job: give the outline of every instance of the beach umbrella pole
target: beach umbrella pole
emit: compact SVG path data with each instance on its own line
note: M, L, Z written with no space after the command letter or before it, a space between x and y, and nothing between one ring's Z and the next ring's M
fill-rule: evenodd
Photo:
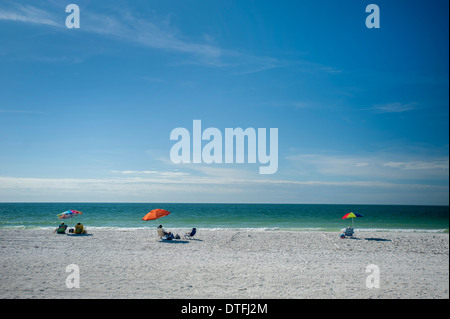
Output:
M354 229L354 218L359 217L363 217L363 215L357 213L353 213L352 212L345 214L342 218L342 219L346 219L351 218L352 220L352 226Z

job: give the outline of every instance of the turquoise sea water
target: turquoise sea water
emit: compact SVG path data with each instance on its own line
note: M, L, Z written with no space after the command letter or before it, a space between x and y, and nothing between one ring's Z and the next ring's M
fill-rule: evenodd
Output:
M337 231L351 224L351 220L341 220L342 216L349 212L356 212L362 214L363 218L354 219L356 229L360 231L395 231L418 232L448 232L449 226L449 206L410 206L388 205L330 205L308 204L190 204L148 203L0 203L0 228L54 228L61 222L56 215L71 208L83 212L81 216L75 217L71 220L64 220L70 227L80 222L90 229L101 228L129 228L154 227L160 224L171 229L199 228L218 229L275 230L314 230ZM171 214L156 221L143 221L142 218L146 213L155 208L170 210Z

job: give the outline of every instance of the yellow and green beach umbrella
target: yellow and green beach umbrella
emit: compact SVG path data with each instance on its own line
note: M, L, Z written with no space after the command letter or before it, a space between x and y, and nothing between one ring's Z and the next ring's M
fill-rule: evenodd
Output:
M362 217L364 216L358 213L355 213L351 212L346 214L342 217L342 219L346 219L351 218L352 220L352 226L354 229L354 218Z

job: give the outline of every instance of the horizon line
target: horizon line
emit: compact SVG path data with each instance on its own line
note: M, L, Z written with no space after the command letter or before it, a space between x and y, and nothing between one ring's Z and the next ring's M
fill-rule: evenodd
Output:
M445 207L449 207L449 204L386 204L364 203L306 203L284 202L264 202L260 203L252 202L125 202L85 201L44 201L40 202L34 201L0 201L0 204L204 204L227 205L293 205L341 205L339 206L348 205L355 205L378 206L428 206Z

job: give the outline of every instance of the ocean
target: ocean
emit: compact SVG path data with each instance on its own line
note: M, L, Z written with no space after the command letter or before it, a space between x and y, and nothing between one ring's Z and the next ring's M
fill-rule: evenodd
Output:
M53 229L62 222L56 215L70 209L81 211L82 215L63 221L70 226L74 226L77 222L81 222L88 229L139 229L147 227L155 227L161 223L164 227L171 230L196 228L217 230L224 229L263 231L269 230L284 231L340 231L351 223L351 219L343 220L342 216L349 212L361 213L364 217L354 219L355 230L362 231L431 232L449 232L449 206L357 205L285 204L220 204L144 203L0 203L0 228L19 229L41 228ZM151 210L159 207L172 213L155 221L143 221L142 217Z

